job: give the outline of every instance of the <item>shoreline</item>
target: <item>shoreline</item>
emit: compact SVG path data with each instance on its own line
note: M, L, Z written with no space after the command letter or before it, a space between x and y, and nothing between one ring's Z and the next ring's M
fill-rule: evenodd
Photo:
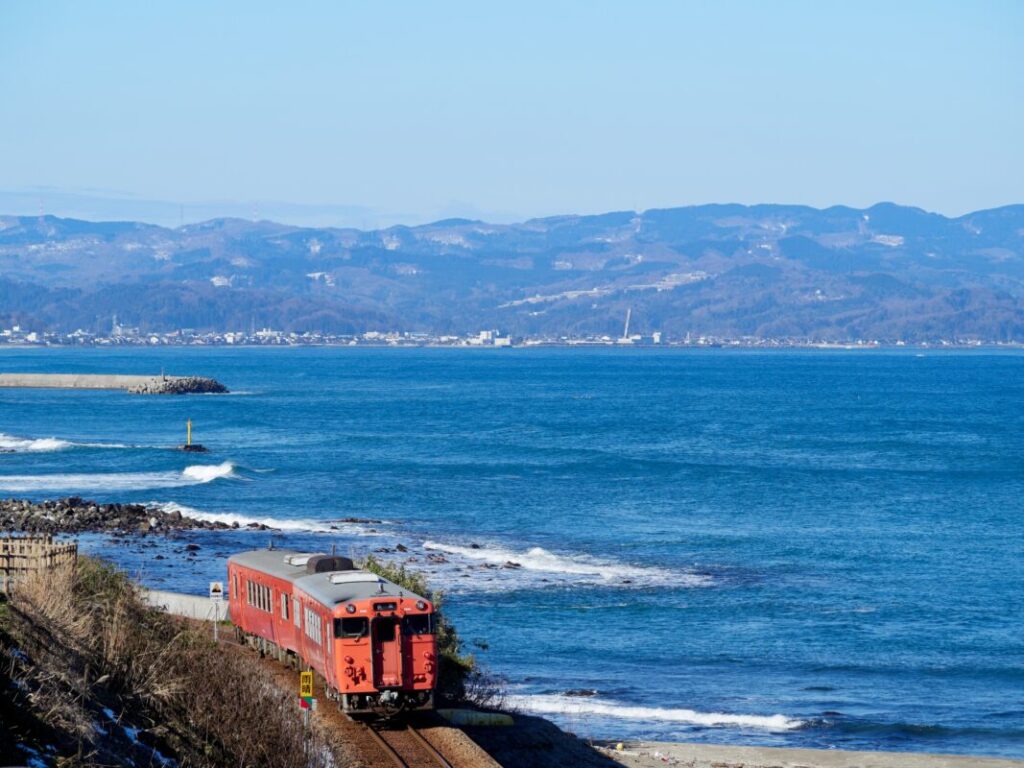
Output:
M155 345L147 343L92 344L22 344L0 343L0 353L7 351L90 350L105 351L147 350L158 352L172 350L287 350L291 349L394 350L412 350L435 349L496 351L547 349L677 351L710 352L730 351L779 353L792 352L894 352L913 354L929 352L1024 352L1024 342L943 343L937 342L924 342L861 344L846 342L799 343L785 344L731 343L727 341L703 344L666 342L659 344L640 343L620 344L613 340L565 342L532 341L502 346L474 344L418 343L328 342L289 342L261 344L189 343Z
M638 741L623 742L621 751L615 742L604 740L594 743L595 749L626 768L651 768L655 766L674 765L689 768L1024 768L1024 759L1020 759L940 753L877 751L701 744L682 742Z

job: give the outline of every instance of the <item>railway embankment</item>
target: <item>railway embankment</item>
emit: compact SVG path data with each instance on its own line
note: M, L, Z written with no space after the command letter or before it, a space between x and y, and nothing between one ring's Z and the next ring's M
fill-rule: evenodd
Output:
M355 765L357 756L346 752L343 744L329 745L320 728L305 728L296 713L295 698L280 688L258 658L243 654L225 654L201 626L152 610L140 598L138 587L108 565L82 557L76 565L56 569L19 584L8 601L0 603L0 753L10 765L113 766L165 765L222 767L254 764L271 768L320 768Z
M95 390L121 390L133 394L221 394L229 391L224 385L212 378L193 376L186 376L99 374L9 373L0 373L0 388L84 389Z

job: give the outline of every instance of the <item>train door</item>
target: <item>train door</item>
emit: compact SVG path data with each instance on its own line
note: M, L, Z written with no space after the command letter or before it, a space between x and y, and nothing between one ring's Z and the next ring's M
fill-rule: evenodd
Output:
M399 633L399 620L395 617L376 617L372 623L373 669L375 686L379 688L400 686L402 673L401 644Z

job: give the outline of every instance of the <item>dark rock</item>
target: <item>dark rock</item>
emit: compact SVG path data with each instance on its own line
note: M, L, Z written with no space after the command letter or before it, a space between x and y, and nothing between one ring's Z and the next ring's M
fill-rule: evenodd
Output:
M99 531L126 536L143 536L154 533L170 535L177 531L196 529L211 530L239 529L238 523L230 525L220 522L214 523L187 518L178 510L167 512L159 508L133 503L122 504L118 503L102 504L75 496L59 499L36 502L17 499L0 500L0 530L6 530L33 533L76 533ZM265 525L253 524L250 528L257 530L274 530Z
M200 393L204 394L211 393L227 393L228 389L216 380L202 377L189 376L187 377L156 377L144 383L128 388L129 394L181 394Z

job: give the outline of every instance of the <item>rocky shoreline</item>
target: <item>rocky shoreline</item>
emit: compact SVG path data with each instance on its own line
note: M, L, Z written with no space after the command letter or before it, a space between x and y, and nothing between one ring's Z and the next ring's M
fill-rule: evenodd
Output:
M36 501L21 499L0 499L0 531L28 533L73 534L94 532L107 533L163 534L186 530L236 530L273 531L277 529L259 522L244 524L194 519L176 510L168 511L156 506L131 503L102 503L73 496L54 500ZM334 523L377 524L381 521L364 518L349 517L330 521Z
M142 534L198 529L221 530L237 527L220 522L203 521L187 517L176 511L168 512L160 508L138 504L100 503L78 497L70 497L55 500L35 501L15 499L0 500L0 530L29 533L130 532Z
M221 394L230 392L227 387L215 380L210 378L191 376L184 377L155 377L145 382L129 387L126 391L130 394L173 394Z

